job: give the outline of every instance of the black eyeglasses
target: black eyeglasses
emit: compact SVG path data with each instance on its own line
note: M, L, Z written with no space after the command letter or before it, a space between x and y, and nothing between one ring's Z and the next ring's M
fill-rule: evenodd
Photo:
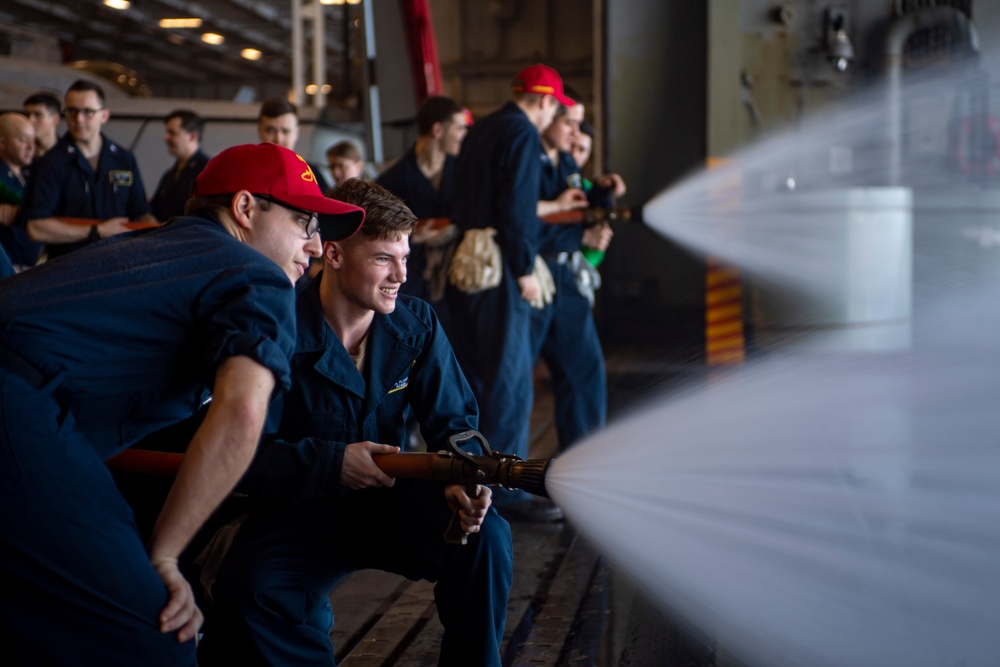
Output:
M102 108L82 108L68 107L63 110L66 117L71 118L75 117L79 115L87 119L93 118L95 114L104 109Z
M298 221L303 227L306 234L306 238L311 239L316 235L319 229L319 219L317 214L288 204L268 195L258 194L253 194L254 197L264 200L305 216L306 222Z

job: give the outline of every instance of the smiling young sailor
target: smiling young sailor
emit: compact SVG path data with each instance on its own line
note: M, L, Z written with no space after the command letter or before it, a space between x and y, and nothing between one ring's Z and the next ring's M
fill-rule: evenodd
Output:
M178 569L177 558L195 532L240 478L254 455L272 393L288 389L295 332L293 283L322 248L315 228L322 221L335 239L352 235L363 219L363 210L322 196L306 163L293 152L273 144L236 146L217 155L200 175L187 214L160 228L118 235L0 282L0 457L0 635L8 664L196 665L194 640L202 620L189 586ZM116 488L103 461L149 433L192 416L211 397L206 419L194 436L146 550L138 534L131 510Z
M444 629L440 665L498 667L512 573L510 526L490 506L490 489L471 500L462 486L414 480L392 480L373 463L372 455L395 452L407 440L406 413L412 409L430 448L446 448L448 436L478 427L478 406L436 317L427 302L397 293L407 274L408 239L418 220L402 202L371 181L350 179L329 194L366 210L366 220L358 234L344 241L324 241L324 271L300 295L297 302L298 338L292 362L292 389L272 403L266 439L239 490L249 496L253 508L227 554L211 590L212 602L200 653L202 667L233 664L334 666L334 654L329 637L333 619L327 595L337 580L355 569L376 568L436 582L435 599ZM442 535L458 506L468 545L447 544Z

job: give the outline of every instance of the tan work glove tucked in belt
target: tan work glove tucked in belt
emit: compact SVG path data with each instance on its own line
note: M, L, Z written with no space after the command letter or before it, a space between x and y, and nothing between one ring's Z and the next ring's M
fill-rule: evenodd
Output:
M461 291L470 294L498 287L502 276L502 267L500 249L494 238L497 229L491 228L467 230L454 252L449 272L449 282Z

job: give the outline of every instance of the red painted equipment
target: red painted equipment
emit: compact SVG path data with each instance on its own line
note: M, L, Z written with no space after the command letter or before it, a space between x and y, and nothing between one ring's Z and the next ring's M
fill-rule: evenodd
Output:
M415 86L416 103L419 107L427 97L443 94L442 78L436 45L436 40L431 17L429 0L401 0L407 35L412 73Z

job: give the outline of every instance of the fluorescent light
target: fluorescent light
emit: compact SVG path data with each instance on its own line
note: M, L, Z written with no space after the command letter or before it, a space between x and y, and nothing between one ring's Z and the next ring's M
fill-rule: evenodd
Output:
M197 28L202 26L202 18L164 18L159 21L159 27L164 28Z
M124 10L129 9L131 4L129 0L103 0L103 4L111 8L119 10Z
M202 34L201 38L203 42L214 45L218 45L222 44L225 40L224 36L217 33L207 32Z
M262 52L260 50L253 48L244 48L241 52L241 56L245 59L253 61L259 60L262 56Z

